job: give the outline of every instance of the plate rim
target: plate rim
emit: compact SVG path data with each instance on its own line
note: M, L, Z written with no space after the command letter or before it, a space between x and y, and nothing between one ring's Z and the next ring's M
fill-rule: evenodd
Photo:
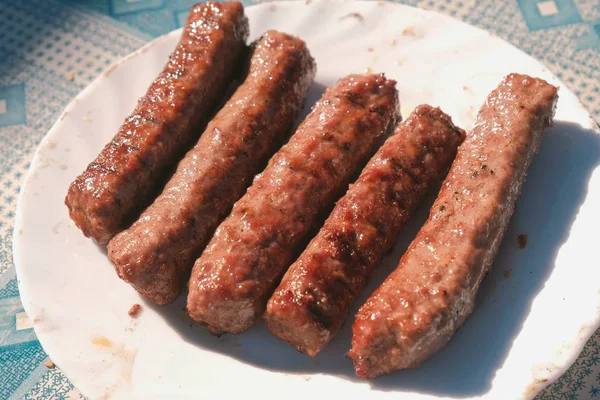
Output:
M178 28L155 38L136 50L119 59L110 65L70 101L37 145L32 157L30 165L22 181L18 196L13 231L12 251L13 263L15 267L20 300L26 313L31 310L30 306L34 303L28 290L27 286L23 286L20 278L24 273L26 267L22 259L24 251L19 250L24 244L18 232L22 226L24 218L24 200L31 183L32 177L39 168L40 160L43 156L44 144L48 142L53 135L61 130L65 117L76 107L77 103L93 94L97 86L101 85L105 80L110 79L111 73L133 59L138 57L162 42L172 40L175 36L177 42L183 28ZM588 117L588 126L583 126L600 134L600 128L587 108L582 104L580 99L542 62L494 33L437 11L427 10L413 6L389 1L375 0L295 0L289 1L283 0L267 1L261 3L244 6L246 10L250 8L256 9L272 7L274 5L285 7L298 4L323 3L383 3L387 6L403 8L409 8L425 15L433 14L439 17L464 25L495 38L548 71L561 85L561 93L567 92L572 95L576 106L585 111ZM569 355L561 358L562 364L555 367L546 382L540 382L532 376L530 385L535 385L534 391L530 392L532 398L563 375L577 359L589 339L600 327L600 314L598 310L595 315L589 317L588 322L581 325L578 336L573 338L569 344L575 345ZM46 350L47 339L43 332L40 337L39 327L33 323L33 327L37 339L48 356L52 357ZM71 379L65 371L61 369L64 374ZM467 127L469 132L473 127Z

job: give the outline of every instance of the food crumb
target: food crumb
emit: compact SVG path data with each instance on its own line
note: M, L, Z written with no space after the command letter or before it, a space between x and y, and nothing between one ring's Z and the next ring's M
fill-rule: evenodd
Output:
M365 70L366 74L371 74L373 73L373 69L370 67L369 67Z
M52 141L49 141L47 145L48 149L52 149L56 148L56 142Z
M92 121L92 119L88 116L84 116L83 119L86 123L91 123Z
M504 276L505 279L509 279L511 277L512 273L512 268L507 268L504 272L503 276Z
M43 365L50 369L56 368L55 367L55 365L53 361L49 359L45 361L44 361Z
M528 239L528 235L526 234L520 234L517 239L518 239L518 245L520 249L524 249L527 245Z
M364 21L364 17L360 14L356 12L351 12L342 17L339 18L340 21L344 20L348 18L355 18L360 21L359 22L363 23Z
M401 58L395 61L395 64L399 66L403 65L406 61L407 61L405 57L404 57L402 58Z
M463 91L471 91L470 87L465 85L462 87Z
M68 168L66 164L60 164L59 167L61 170L67 170Z
M391 46L396 46L397 44L397 40L395 39L394 38L391 42Z
M307 382L311 380L311 377L305 377L305 381L307 381Z
M129 309L128 314L129 316L133 317L137 317L139 314L141 310L141 305L137 304L135 304Z
M373 52L375 50L371 47L370 47L366 50L369 52Z
M101 336L97 336L97 337L92 338L92 343L98 346L103 347L107 347L107 348L112 346L112 342L105 337Z
M75 75L72 71L71 73L67 74L67 78L69 81L73 81L75 79Z
M241 344L237 343L233 346L237 349L239 349L243 346Z
M320 361L316 360L313 360L313 364L316 365L320 365L321 364Z
M402 36L416 36L415 27L412 25L410 25L406 27L401 31Z

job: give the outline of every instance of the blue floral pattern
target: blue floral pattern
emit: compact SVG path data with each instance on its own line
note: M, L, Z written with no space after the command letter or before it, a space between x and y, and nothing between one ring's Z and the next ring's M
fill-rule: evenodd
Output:
M84 398L60 371L56 369L49 369L31 388L29 392L24 395L24 400L69 400L84 399Z

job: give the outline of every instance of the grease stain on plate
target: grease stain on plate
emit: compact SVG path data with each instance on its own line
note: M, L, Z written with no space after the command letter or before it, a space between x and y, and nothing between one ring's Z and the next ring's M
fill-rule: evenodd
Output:
M131 378L138 349L128 349L123 345L116 343L114 343L103 335L97 335L91 338L91 342L101 350L109 352L111 357L109 361L116 367L119 372L113 375L115 380L105 388L104 394L104 398L112 398L115 393L125 393L129 391L131 386Z
M528 386L526 390L524 395L528 397L529 397L536 394L541 390L540 385L543 385L547 383L549 379L541 379L537 378Z
M357 19L360 23L364 23L364 17L360 14L356 12L351 12L339 18L339 21L342 21L346 19L352 18Z
M108 78L121 63L122 62L117 62L106 69L102 74L105 78Z
M105 337L103 336L96 336L92 338L92 343L100 347L110 348L113 345L111 341Z

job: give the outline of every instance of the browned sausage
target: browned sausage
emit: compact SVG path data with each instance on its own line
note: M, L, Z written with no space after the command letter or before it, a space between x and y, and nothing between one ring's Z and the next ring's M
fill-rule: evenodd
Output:
M266 169L257 176L245 195L236 203L229 217L221 224L201 257L196 261L190 281L187 308L192 319L207 325L213 333L233 332L238 333L250 327L262 315L267 300L301 244L316 221L319 213L330 207L351 178L367 160L381 142L391 131L398 116L398 97L394 82L381 75L350 75L329 88L288 142L270 161Z
M132 114L127 118L117 134L88 167L70 186L65 201L73 220L86 236L94 238L99 244L104 244L135 219L136 215L150 203L179 159L198 137L231 81L246 47L245 43L248 33L248 22L240 2L219 3L209 2L193 6L179 42L163 70L150 86L145 96L141 98Z
M352 302L364 288L369 275L392 246L400 231L413 212L420 200L434 183L443 177L455 157L457 148L464 139L464 131L454 126L450 118L438 108L423 105L416 108L409 118L397 127L394 133L378 151L343 198L338 201L333 211L318 234L288 271L268 303L264 317L271 332L288 342L298 350L313 357L332 339L346 319Z
M295 37L275 31L269 31L253 45L249 71L244 81L227 103L209 124L196 145L183 159L162 193L130 228L116 235L108 245L109 256L121 278L132 284L144 297L158 304L166 304L176 299L186 284L192 267L214 230L230 210L235 201L241 197L255 175L289 135L295 119L302 108L306 95L315 75L315 63L303 41Z
M474 128L461 147L426 222L393 272L359 310L353 328L352 348L348 355L353 359L357 375L372 379L395 370L415 366L445 345L473 310L476 293L483 278L493 261L512 213L528 168L534 155L538 151L544 130L551 125L557 98L557 88L540 79L512 73L489 96L479 112Z

